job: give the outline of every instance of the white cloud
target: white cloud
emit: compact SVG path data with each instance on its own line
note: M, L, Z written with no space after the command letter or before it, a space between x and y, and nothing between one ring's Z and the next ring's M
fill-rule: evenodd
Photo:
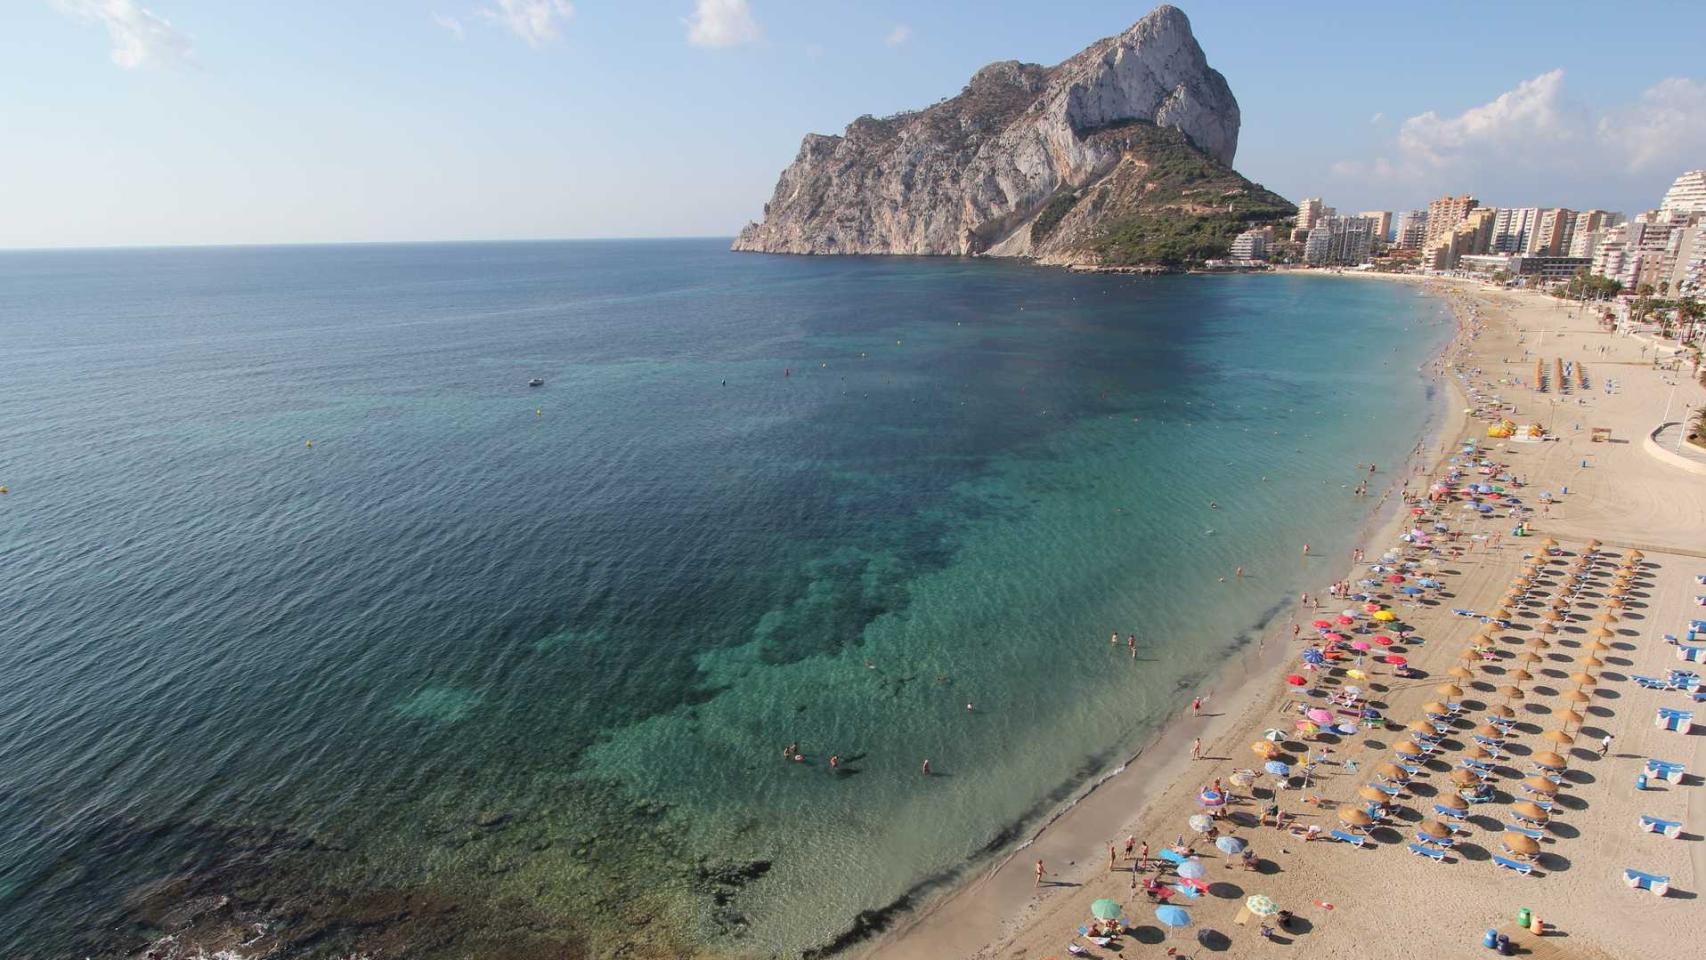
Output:
M898 24L885 36L884 43L890 47L899 47L909 42L912 37L912 28L905 24Z
M1540 202L1590 206L1613 202L1653 203L1655 184L1666 183L1676 172L1698 166L1706 151L1706 83L1680 76L1659 81L1633 102L1607 109L1593 110L1568 98L1561 68L1531 78L1487 102L1448 116L1432 110L1406 118L1374 159L1342 159L1328 168L1336 183L1311 185L1310 193L1327 189L1402 197L1408 202L1440 192L1472 191L1495 202Z
M191 45L189 37L173 27L170 22L131 0L53 0L61 10L79 19L105 26L111 43L110 57L114 63L125 69L133 69L148 64L184 63L190 61Z
M696 0L693 15L684 21L688 28L688 41L691 45L706 47L727 47L758 41L761 31L751 12L748 0Z
M485 17L502 25L532 46L538 47L561 37L561 25L572 17L575 7L567 0L496 0L496 6L484 8L479 12Z
M433 23L453 35L459 40L463 39L465 34L464 26L457 17L434 12L431 16Z
M1635 104L1603 115L1596 124L1596 134L1601 143L1618 151L1630 171L1679 168L1682 163L1691 167L1706 154L1706 85L1688 78L1674 77L1662 81L1646 90Z

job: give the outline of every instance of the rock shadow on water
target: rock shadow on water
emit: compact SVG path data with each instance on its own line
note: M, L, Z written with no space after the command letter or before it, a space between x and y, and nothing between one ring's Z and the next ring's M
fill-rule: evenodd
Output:
M484 696L480 692L457 687L443 686L430 686L421 689L401 702L394 708L399 715L407 719L427 721L442 726L454 725L464 719L482 703Z

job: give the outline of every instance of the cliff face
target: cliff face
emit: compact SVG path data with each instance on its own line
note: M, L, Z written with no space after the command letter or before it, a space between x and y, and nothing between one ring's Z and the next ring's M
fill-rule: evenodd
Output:
M1237 145L1240 111L1223 77L1209 67L1182 11L1162 5L1120 35L1105 39L1053 68L1008 61L983 67L958 96L923 110L881 119L859 118L840 136L807 135L795 160L782 174L762 221L742 229L734 249L809 254L979 254L1038 256L1058 262L1107 261L1093 249L1111 223L1140 213L1151 188L1139 179L1156 166L1154 152L1198 158L1214 183L1182 205L1228 213L1289 206L1229 170ZM1099 203L1080 207L1077 200L1104 186ZM1178 201L1182 185L1161 192ZM1126 181L1123 186L1104 184L1111 175Z

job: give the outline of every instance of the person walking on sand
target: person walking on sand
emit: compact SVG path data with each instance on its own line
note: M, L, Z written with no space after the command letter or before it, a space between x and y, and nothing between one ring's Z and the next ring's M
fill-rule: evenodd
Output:
M1146 839L1141 844L1139 850L1137 867L1146 868L1149 862L1149 846Z
M1302 549L1302 554L1305 558L1310 555L1310 546L1308 543L1304 543Z
M1199 695L1193 699L1191 706L1192 714L1193 717L1200 716L1200 713L1203 702L1203 698Z
M1193 761L1202 759L1202 741L1200 737L1193 740L1191 751L1191 757Z
M1598 752L1600 757L1605 757L1608 753L1614 738L1609 732L1601 739Z
M1134 836L1128 835L1124 844L1123 854L1128 859L1132 858L1136 840Z
M1040 859L1035 862L1035 885L1040 886L1045 876L1044 862Z
M1115 844L1110 842L1108 846L1109 856L1109 867L1110 871L1114 871L1117 867L1117 852Z

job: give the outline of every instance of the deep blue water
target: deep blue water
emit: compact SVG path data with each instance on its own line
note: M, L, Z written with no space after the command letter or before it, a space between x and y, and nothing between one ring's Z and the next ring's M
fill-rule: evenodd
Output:
M292 889L428 889L470 902L523 902L561 929L603 945L641 913L657 935L736 954L787 954L834 939L856 916L963 868L1145 735L1303 578L1298 543L1333 557L1368 507L1348 494L1361 462L1397 463L1414 444L1430 404L1417 364L1449 334L1440 305L1401 285L1299 277L1096 277L996 261L740 256L711 241L253 248L0 254L0 699L0 953L59 955L101 925L135 921L123 899L146 884L216 870L239 849ZM744 886L705 879L707 866L757 863ZM1111 630L1143 638L1138 662L1106 642ZM796 741L810 762L780 760Z

